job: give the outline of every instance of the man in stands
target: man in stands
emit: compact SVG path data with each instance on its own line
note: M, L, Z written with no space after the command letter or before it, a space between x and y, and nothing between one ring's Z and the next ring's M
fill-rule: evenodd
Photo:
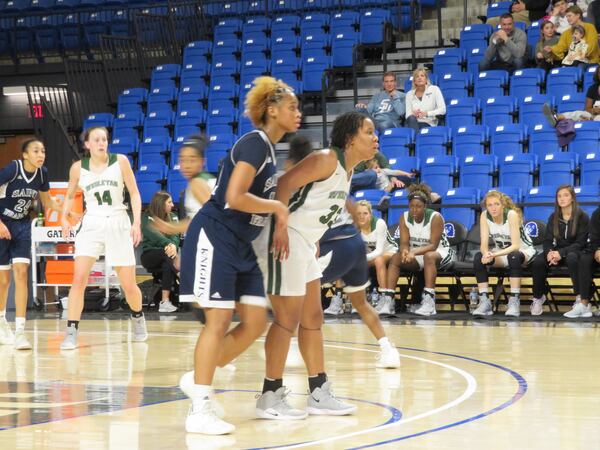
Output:
M524 67L526 63L526 55L527 37L525 32L519 28L515 28L513 18L511 14L507 13L500 16L500 30L496 31L490 38L489 45L482 60L479 65L480 71L496 69L506 70L510 72Z
M361 103L357 103L355 107L360 111L365 112L372 118L377 129L380 133L390 128L399 127L401 122L401 118L405 113L405 94L396 89L396 75L391 72L386 72L383 77L383 91L373 96L368 105Z

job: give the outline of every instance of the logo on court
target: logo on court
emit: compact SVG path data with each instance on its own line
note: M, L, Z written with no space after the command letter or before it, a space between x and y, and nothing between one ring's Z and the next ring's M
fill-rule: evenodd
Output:
M539 235L539 228L537 223L532 221L525 224L525 230L530 237L538 237Z

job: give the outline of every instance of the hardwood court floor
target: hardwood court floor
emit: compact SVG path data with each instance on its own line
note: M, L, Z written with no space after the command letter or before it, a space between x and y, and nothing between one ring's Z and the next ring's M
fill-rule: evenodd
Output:
M404 325L390 324L385 327L402 354L401 370L374 369L377 346L365 327L358 322L325 324L327 368L336 394L358 404L358 413L349 417L311 417L305 421L281 422L253 419L254 397L263 377L263 342L256 343L236 363L236 371L219 370L215 386L224 391L217 395L237 429L234 435L217 437L185 434L183 423L190 403L176 387L180 374L192 367L192 355L199 325L191 321L149 321L150 339L139 345L128 340L128 321L117 315L115 320L91 320L81 323L80 350L62 353L59 348L65 321L45 319L28 322L29 336L34 344L33 352L18 352L9 347L0 345L0 449L107 449L111 450L243 448L311 448L328 449L381 447L408 449L600 449L599 329L597 323L517 322L489 322L413 321ZM307 385L303 367L292 362L284 381L293 392L292 403L303 407Z

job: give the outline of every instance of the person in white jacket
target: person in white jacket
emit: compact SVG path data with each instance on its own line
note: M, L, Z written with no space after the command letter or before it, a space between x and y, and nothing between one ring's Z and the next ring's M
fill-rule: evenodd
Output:
M436 86L431 84L425 69L420 68L413 71L413 78L412 89L406 94L406 126L412 128L418 133L420 129L427 127L439 125L437 116L446 114L446 105L441 90Z

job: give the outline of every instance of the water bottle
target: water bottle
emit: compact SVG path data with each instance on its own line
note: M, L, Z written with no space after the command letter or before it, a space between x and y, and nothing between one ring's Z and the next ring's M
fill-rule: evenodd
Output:
M36 222L36 226L43 227L44 225L44 214L40 212L37 217Z
M376 306L377 302L378 302L379 296L376 288L373 288L370 294L368 299L369 303L373 306Z
M475 310L477 308L478 304L478 299L477 286L474 286L471 291L469 295L470 303L469 308L471 312Z

